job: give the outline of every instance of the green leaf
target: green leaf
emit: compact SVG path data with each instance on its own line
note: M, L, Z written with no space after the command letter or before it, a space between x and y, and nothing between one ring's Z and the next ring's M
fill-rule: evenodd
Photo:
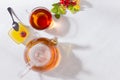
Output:
M51 9L51 12L56 13L57 13L58 9L57 11L57 7L55 7Z
M75 5L74 8L75 11L79 11L80 10L80 6L79 5Z
M69 9L71 13L75 13L75 11L73 7L73 6L69 8Z
M55 16L58 20L60 18L60 14L55 14Z
M69 10L72 10L73 8L72 4L71 6L70 4L68 7Z
M69 5L68 8L71 12L72 13L74 14L75 13L79 11L80 10L80 6L78 5L72 6L74 5Z
M59 3L55 3L53 4L51 5L53 6L59 6Z
M61 14L65 14L66 12L66 10L64 8L60 7L59 8L59 13Z
M58 3L56 3L52 5L54 7L51 9L51 13L52 11L54 13L56 18L59 19L61 14L65 14L66 12L66 7Z
M74 8L70 11L74 14L76 11L74 9Z

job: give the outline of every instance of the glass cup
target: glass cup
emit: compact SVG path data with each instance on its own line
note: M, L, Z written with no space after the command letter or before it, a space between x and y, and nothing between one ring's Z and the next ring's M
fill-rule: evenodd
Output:
M29 20L32 27L38 30L43 30L51 26L53 23L52 15L50 11L44 7L37 7L33 9L30 15L30 19Z

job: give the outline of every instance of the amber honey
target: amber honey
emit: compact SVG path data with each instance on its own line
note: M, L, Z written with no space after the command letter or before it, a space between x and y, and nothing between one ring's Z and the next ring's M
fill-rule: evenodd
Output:
M45 8L37 7L39 8L35 8L32 12L30 16L30 23L32 26L34 28L38 30L42 30L48 28L52 22L52 16L50 12Z
M24 54L25 62L27 63L31 63L29 62L35 63L32 68L32 70L38 71L42 72L51 70L55 68L59 64L60 58L61 57L58 49L56 46L56 42L55 44L52 40L45 38L37 38L39 39L35 39L29 42L26 46L25 52ZM31 58L31 54L32 52L32 56ZM30 65L31 67L31 64L27 64Z

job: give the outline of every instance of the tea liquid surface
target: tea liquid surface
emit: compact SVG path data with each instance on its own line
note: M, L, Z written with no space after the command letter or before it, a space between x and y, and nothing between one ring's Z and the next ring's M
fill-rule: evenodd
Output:
M33 28L40 30L41 30L45 29L49 27L52 21L52 16L50 12L48 10L44 9L39 9L39 8L35 10L34 10L31 15L30 18L30 24L31 24Z

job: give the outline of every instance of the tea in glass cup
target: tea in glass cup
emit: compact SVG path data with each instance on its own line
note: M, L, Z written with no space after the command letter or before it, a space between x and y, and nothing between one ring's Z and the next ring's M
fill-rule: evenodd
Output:
M30 23L32 27L38 30L43 30L51 26L53 21L52 19L52 15L49 10L43 7L38 7L33 9L31 14L30 17Z

